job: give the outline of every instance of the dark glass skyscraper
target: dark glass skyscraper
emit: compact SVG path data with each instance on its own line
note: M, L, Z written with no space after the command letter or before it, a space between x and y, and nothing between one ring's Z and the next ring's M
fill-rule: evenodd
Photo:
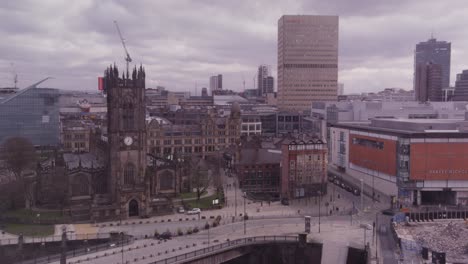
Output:
M457 79L455 83L455 89L453 99L455 101L468 101L468 70L463 70L461 74L457 74Z
M443 101L442 90L442 67L440 64L429 63L425 64L418 64L416 68L415 75L415 94L416 100L421 102L432 101Z
M257 78L258 86L257 88L259 97L260 96L265 96L265 94L274 92L274 79L270 74L270 70L269 66L265 65L260 65L258 69Z
M426 65L429 63L437 64L441 65L442 69L442 87L444 88L450 86L450 71L451 49L451 43L444 41L438 41L434 38L432 38L427 41L418 43L415 50L414 69L415 77L414 81L415 89L416 91L416 74L418 65Z

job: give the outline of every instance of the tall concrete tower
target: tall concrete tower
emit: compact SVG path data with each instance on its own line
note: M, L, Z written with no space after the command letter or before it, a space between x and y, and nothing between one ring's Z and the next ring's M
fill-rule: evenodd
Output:
M338 32L339 20L338 16L291 15L285 15L280 18L278 22L278 105L280 109L301 111L310 110L312 101L332 101L337 100L338 66Z

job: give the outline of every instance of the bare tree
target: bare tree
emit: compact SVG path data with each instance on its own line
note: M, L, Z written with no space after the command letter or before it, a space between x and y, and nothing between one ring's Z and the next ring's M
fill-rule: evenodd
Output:
M194 188L197 195L197 200L200 200L201 195L206 191L209 186L211 182L211 178L208 172L206 164L200 159L196 158L191 158L190 162L191 172L192 187Z
M224 161L223 157L219 154L218 155L214 155L207 158L207 160L209 168L213 173L213 185L217 188L222 187L222 184L221 171L224 170Z
M35 150L33 145L28 139L20 137L13 137L8 139L3 143L2 148L1 157L4 161L7 168L9 170L13 173L15 179L20 185L22 189L22 193L24 196L25 204L26 208L30 208L33 202L33 190L32 186L35 180L34 178L29 177L25 176L25 171L29 169L33 169L35 165L37 158Z

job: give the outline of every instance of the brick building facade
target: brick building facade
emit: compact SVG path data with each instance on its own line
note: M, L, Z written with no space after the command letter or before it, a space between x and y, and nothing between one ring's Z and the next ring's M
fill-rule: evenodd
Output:
M327 144L318 138L304 140L292 140L284 142L282 146L282 159L281 192L281 198L294 199L311 197L326 194L327 176Z

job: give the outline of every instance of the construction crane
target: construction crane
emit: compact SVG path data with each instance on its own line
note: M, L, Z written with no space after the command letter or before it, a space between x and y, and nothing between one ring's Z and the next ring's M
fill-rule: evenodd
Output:
M125 57L127 73L129 69L129 63L133 61L132 60L127 49L125 42L125 40L122 35L118 24L116 20L114 20L115 25L117 30L123 46L125 53L126 57Z

